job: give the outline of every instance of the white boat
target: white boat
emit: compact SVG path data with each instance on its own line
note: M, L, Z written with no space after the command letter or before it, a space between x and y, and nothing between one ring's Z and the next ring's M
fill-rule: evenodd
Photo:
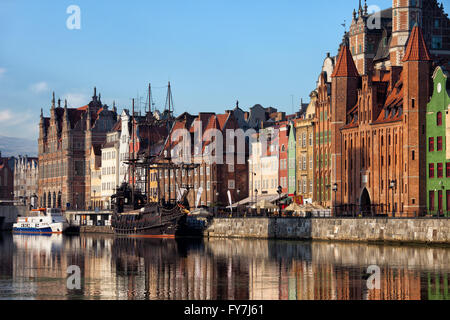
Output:
M65 232L69 225L62 213L61 209L52 209L54 208L45 209L41 208L41 209L32 210L28 217L18 217L16 222L13 226L13 233L48 234L60 234Z

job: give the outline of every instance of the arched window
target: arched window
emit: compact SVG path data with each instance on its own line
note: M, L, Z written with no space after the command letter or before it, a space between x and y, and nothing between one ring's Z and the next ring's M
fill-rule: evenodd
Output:
M62 208L62 196L60 191L58 194L58 203L57 207L60 208Z
M443 113L439 112L437 114L437 126L442 126L442 114Z
M53 197L52 208L56 208L56 194L57 193L53 192Z
M44 207L46 207L46 201L47 197L46 199L46 193L44 193L43 198L42 200L41 198L41 205Z
M51 194L49 191L47 198L47 206L46 207L50 208L51 206Z

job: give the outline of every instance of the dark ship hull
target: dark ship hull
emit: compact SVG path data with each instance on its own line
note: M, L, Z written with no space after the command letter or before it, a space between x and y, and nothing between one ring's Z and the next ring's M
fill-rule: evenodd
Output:
M174 238L185 223L186 217L186 213L180 205L177 205L170 209L164 208L154 203L139 210L127 212L114 216L112 220L112 226L116 234L132 236L145 236L159 238Z

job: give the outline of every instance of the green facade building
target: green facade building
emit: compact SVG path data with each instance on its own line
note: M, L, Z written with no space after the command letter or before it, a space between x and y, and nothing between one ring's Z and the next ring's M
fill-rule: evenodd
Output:
M432 215L443 214L449 216L450 210L450 113L450 89L447 85L448 75L440 66L435 71L433 76L434 88L433 95L427 107L426 124L427 146L427 203L428 213Z
M294 126L292 122L289 123L290 128L289 132L288 153L288 192L290 195L295 194L296 190L296 137L295 130Z

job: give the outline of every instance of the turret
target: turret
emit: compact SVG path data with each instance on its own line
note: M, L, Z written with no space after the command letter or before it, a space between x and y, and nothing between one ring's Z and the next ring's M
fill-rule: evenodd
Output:
M392 66L401 66L406 44L413 28L416 23L420 26L422 25L422 0L412 1L401 1L393 0L392 13L392 37L390 49L390 58Z
M408 161L407 172L404 180L407 197L405 205L406 211L411 215L426 209L426 148L427 144L426 137L426 109L430 94L430 84L431 78L430 74L431 62L430 54L427 47L420 27L416 24L413 29L407 46L403 60L403 74L402 72L404 90L403 107L403 111L405 119L404 135L405 139L405 149Z
M337 62L332 75L332 87L330 115L331 115L331 150L332 172L331 179L332 185L337 184L337 190L333 199L334 203L333 207L342 203L343 186L342 175L342 142L340 129L345 125L347 111L356 105L359 79L359 74L351 55L347 41L345 39L340 50Z

